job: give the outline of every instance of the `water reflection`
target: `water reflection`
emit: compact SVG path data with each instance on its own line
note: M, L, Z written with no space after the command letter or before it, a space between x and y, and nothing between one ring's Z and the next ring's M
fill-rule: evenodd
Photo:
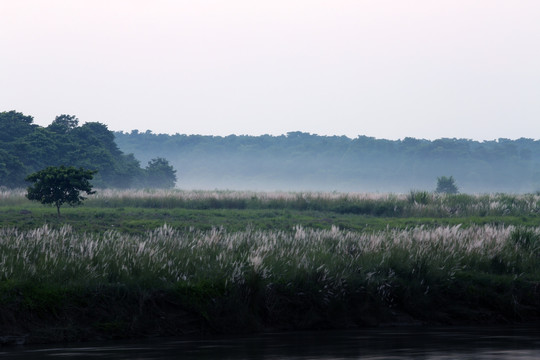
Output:
M168 339L149 340L133 342L85 344L70 346L18 347L1 349L0 358L18 359L22 360L51 358L74 359L209 359L232 359L236 360L253 359L333 360L338 359L424 359L428 360L459 359L540 359L540 330L535 326L528 327L484 328L449 328L439 329L413 328L367 329L348 331L305 332L291 333L269 333L256 336L214 337L210 338Z

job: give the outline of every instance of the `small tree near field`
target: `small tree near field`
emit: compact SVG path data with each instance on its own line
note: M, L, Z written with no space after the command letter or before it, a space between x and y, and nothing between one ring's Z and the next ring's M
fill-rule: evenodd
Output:
M34 184L28 187L26 197L31 200L35 200L45 204L56 205L58 217L60 217L60 207L65 203L71 206L80 205L86 198L80 195L81 191L87 194L94 194L90 182L97 171L80 168L62 166L58 167L51 166L30 175L25 180Z
M172 167L166 159L160 157L150 160L145 170L146 175L145 182L147 187L154 188L162 188L166 189L170 188L174 188L177 180L176 174L176 170Z
M443 176L437 178L437 187L435 191L437 193L453 194L457 194L458 192L458 188L452 175L449 177Z

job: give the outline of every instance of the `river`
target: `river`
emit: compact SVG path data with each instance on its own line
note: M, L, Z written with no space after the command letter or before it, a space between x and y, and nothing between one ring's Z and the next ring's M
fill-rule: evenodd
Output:
M0 358L25 360L54 358L65 359L135 359L139 360L162 359L207 359L256 360L283 359L306 360L363 359L377 360L388 359L398 360L409 359L441 360L452 359L498 360L503 359L540 359L540 326L521 326L519 327L492 327L418 328L404 327L333 331L278 333L267 333L255 335L237 336L194 337L178 339L164 338L132 341L68 344L64 345L18 346L0 348Z

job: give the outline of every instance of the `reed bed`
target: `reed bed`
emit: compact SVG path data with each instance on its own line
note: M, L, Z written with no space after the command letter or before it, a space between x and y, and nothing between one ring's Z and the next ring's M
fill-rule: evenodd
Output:
M14 206L29 202L25 197L26 191L27 190L19 188L15 189L10 189L0 186L0 205L5 206Z
M99 191L90 198L89 205L114 207L133 206L163 208L216 209L279 209L327 211L378 216L411 217L451 217L474 216L502 216L506 215L521 216L540 214L540 194L462 194L450 195L419 191L412 191L407 194L377 193L302 192L196 191L168 190L113 190L107 189Z
M166 288L178 285L194 286L203 282L224 289L256 283L264 288L275 286L289 287L293 291L305 291L306 287L316 290L326 299L369 289L388 301L392 301L394 290L408 286L420 286L423 293L448 285L458 273L466 271L503 274L512 277L540 277L540 229L492 226L474 226L464 229L459 226L431 228L418 227L404 230L388 230L372 233L342 231L335 227L329 230L318 230L296 227L293 232L251 230L229 233L222 229L207 231L178 231L166 225L141 235L128 235L115 231L107 231L101 234L76 233L69 225L56 230L46 226L30 231L21 231L11 228L0 228L0 281L31 282L63 286L77 285L130 284L153 288Z
M232 232L220 228L204 231L192 229L180 230L165 225L135 236L116 231L81 233L66 225L57 229L46 226L27 231L0 227L0 301L4 318L13 318L13 324L22 323L25 328L33 328L37 318L47 329L51 320L72 329L74 316L76 335L92 318L94 331L110 336L138 336L149 329L163 335L210 329L222 333L256 331L266 327L274 329L315 329L361 325L375 325L385 321L400 321L396 313L430 323L476 323L494 320L499 322L537 320L540 314L540 228L505 226L451 226L428 228L422 226L402 230L390 229L374 232L345 231L334 227L325 231L297 226L291 231L246 229Z
M269 328L300 329L378 323L398 312L426 322L453 323L482 322L498 316L498 321L540 319L540 228L537 221L540 210L540 196L535 194L445 195L418 191L402 194L317 193L100 189L85 202L84 209L67 211L62 219L45 215L48 211L24 198L25 190L0 190L0 210L5 221L0 228L0 303L3 309L2 317L31 328L37 318L47 325L52 319L69 328L75 315L81 328L90 318L98 318L96 329L116 328L115 337L136 332L153 324L156 332L171 335L168 329L187 330L178 326L177 315L199 319L217 331Z
M187 191L176 189L167 190L137 189L122 190L112 189L98 189L96 194L89 196L85 204L90 207L118 208L127 207L156 208L166 209L177 208L206 210L211 209L246 209L250 210L271 209L280 209L318 211L327 211L345 214L355 214L390 217L455 217L478 216L536 216L540 214L540 194L462 194L450 195L421 191L411 191L406 194L378 193L301 192L261 192L239 191ZM27 206L29 202L24 197L25 191L21 189L0 191L0 206Z

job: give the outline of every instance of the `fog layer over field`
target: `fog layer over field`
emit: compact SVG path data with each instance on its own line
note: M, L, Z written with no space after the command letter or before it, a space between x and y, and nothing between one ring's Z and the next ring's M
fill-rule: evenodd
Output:
M288 191L398 192L407 192L413 189L433 191L439 176L453 176L461 192L477 193L500 192L523 193L540 190L540 141L524 138L516 140L502 139L481 142L463 139L439 139L434 141L409 138L401 140L389 140L360 136L354 139L343 136L320 136L295 131L281 136L215 136L154 134L148 131L144 133L134 131L130 133L115 132L117 145L126 153L133 153L142 164L158 156L166 158L178 172L178 187L185 189L227 189L265 191L283 190Z

